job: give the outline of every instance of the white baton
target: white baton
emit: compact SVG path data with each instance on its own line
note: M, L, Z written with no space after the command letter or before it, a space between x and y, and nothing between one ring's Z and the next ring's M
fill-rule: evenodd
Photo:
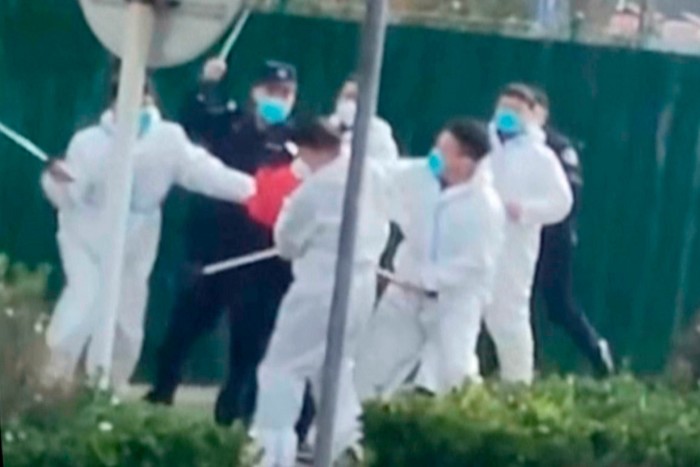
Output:
M279 254L278 248L271 248L259 251L215 263L205 266L202 270L202 275L214 275L226 271L249 265L277 257Z
M39 160L45 163L49 162L49 158L48 155L31 141L0 122L0 132L4 134L9 139Z
M243 29L247 22L251 12L251 8L245 8L242 12L229 36L227 38L218 56L219 59L225 61L229 55L233 47L237 41Z

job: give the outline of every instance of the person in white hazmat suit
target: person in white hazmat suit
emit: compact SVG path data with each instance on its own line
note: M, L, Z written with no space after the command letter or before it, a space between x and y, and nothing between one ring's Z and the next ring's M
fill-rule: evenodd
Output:
M385 120L375 115L371 118L367 142L367 155L370 160L374 161L375 165L390 167L399 159L399 151L393 136L392 128ZM358 95L359 91L357 77L351 76L344 83L337 97L334 112L329 118L329 122L342 132L343 144L349 151L352 139L352 131L357 111Z
M573 196L565 174L554 153L546 146L544 133L537 124L533 112L537 102L532 90L525 85L511 84L502 91L497 103L494 119L490 126L492 152L489 159L496 189L504 204L508 219L506 226L504 245L497 269L492 302L486 309L484 317L485 325L495 344L502 380L530 384L534 376L534 349L533 334L530 322L530 299L540 244L542 226L556 223L565 218L572 208Z
M392 396L399 388L414 387L435 394L444 394L467 380L480 381L476 348L481 326L483 308L489 300L506 221L503 206L493 186L485 159L490 147L486 127L473 120L456 120L444 126L428 158L402 162L399 170L391 176L396 201L390 211L405 236L395 259L395 278L382 297L359 345L355 378L361 399Z
M275 226L274 239L281 256L292 261L294 280L282 302L278 319L267 354L258 371L259 395L251 433L263 449L262 466L294 467L298 440L293 427L301 409L305 383L310 380L316 397L320 395L321 372L324 360L342 216L342 208L350 160L349 154L341 150L341 136L327 122L317 121L298 129L295 141L299 148L298 157L308 168L309 173L298 188L286 201ZM381 171L367 160L360 200L355 254L338 403L333 451L335 459L357 445L361 436L359 416L361 408L352 379L352 356L355 351L357 338L370 316L375 298L377 265L388 236Z
M140 118L139 135L134 147L135 161L120 298L117 314L111 381L117 390L127 384L135 368L141 351L148 292L148 281L156 258L161 228L161 206L173 184L212 197L233 202L241 202L254 194L256 185L250 176L227 168L203 149L191 144L180 125L163 120L146 87ZM100 292L104 233L100 221L103 215L108 159L114 157L115 113L110 108L102 116L99 124L78 132L69 144L65 160L55 161L42 176L41 183L48 198L59 211L58 245L67 282L54 311L47 332L47 342L51 355L47 370L51 381L72 378L81 355L88 345L86 367L89 378L97 377L96 346L102 342L89 342L103 316L98 298ZM64 176L66 172L75 178L72 182ZM111 94L116 97L116 84Z

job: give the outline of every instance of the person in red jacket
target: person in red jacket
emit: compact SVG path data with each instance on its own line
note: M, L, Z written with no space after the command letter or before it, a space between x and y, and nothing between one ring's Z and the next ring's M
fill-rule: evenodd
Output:
M281 166L261 168L255 175L255 180L257 188L256 194L247 200L245 204L250 217L259 223L270 228L274 227L276 221L285 199L296 189L301 182L301 177L295 174L291 164L286 164Z

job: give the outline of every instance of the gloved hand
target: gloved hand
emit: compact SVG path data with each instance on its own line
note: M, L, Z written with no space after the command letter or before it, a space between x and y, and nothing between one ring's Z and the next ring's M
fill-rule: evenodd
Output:
M56 182L61 183L69 183L74 181L73 177L68 170L65 161L58 159L52 159L47 165L46 169L48 173Z
M255 176L256 188L257 186L256 194L247 200L245 204L249 215L256 221L270 228L274 227L274 225L281 210L284 200L297 188L301 181L292 170L290 164L280 166L263 168L258 171Z
M217 82L221 80L225 74L227 70L227 65L225 61L218 58L210 58L205 64L203 68L202 75L202 80L206 82Z

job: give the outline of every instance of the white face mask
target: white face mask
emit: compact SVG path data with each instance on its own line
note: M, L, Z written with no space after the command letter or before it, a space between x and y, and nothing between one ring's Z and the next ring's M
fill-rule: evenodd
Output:
M353 126L357 110L357 103L354 99L341 98L337 103L335 112L338 118L343 125L349 128Z

